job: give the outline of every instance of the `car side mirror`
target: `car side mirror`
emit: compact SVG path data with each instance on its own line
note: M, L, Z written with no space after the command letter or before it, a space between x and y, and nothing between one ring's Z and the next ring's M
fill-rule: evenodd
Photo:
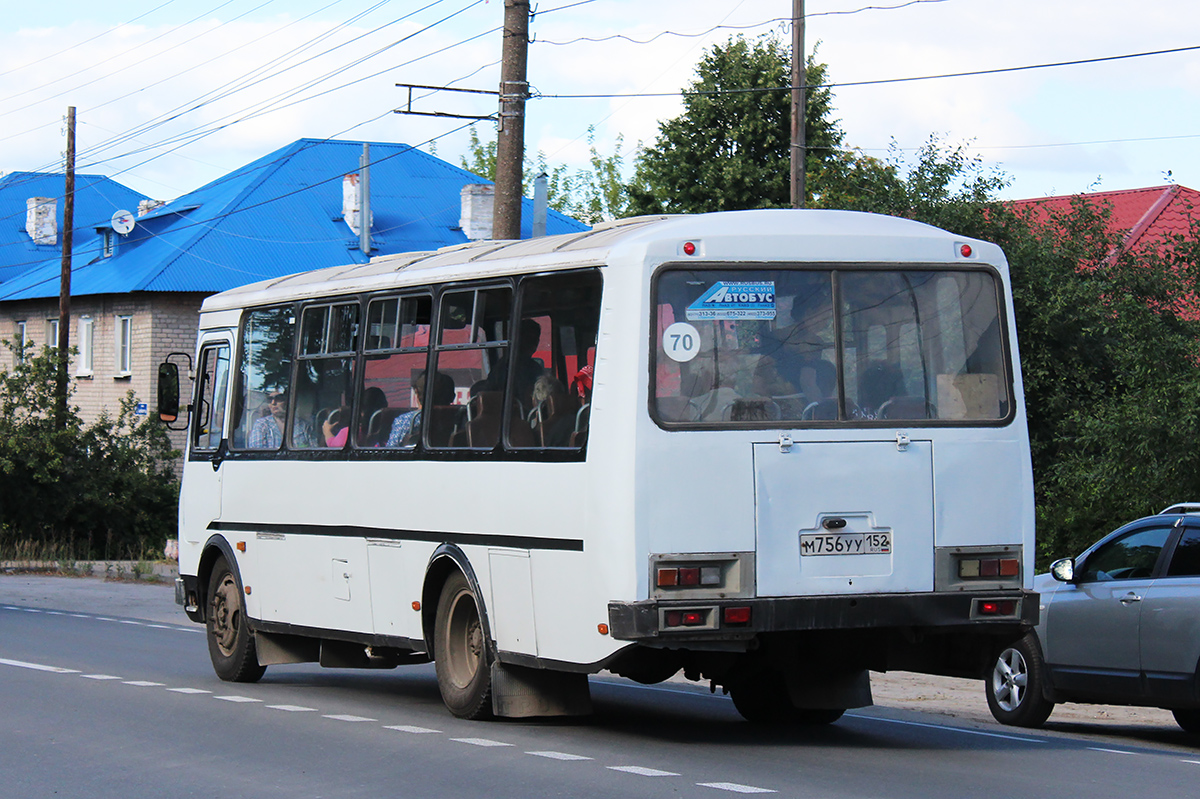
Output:
M1069 583L1074 581L1074 571L1075 563L1073 558L1064 558L1058 560L1051 564L1050 571L1051 574L1057 581Z

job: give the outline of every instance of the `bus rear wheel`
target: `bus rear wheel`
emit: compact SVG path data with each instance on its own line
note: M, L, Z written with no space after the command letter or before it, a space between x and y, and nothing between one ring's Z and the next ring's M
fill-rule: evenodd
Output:
M478 602L466 578L459 572L454 572L443 586L437 609L434 634L434 657L439 689L446 707L457 717L469 719L489 718L492 714L491 697L491 676L487 642Z
M253 636L246 619L244 601L237 576L225 558L221 557L215 563L209 581L206 620L208 647L214 670L221 680L237 682L256 682L265 674L266 667L259 665Z

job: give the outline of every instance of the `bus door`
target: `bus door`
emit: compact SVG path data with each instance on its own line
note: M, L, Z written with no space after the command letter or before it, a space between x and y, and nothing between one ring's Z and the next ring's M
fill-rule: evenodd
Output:
M848 441L792 441L785 436L776 442L754 444L758 596L784 596L932 592L934 556L932 442L897 433L886 440Z
M189 430L188 455L184 465L185 475L182 482L180 502L180 531L187 542L198 543L206 536L209 523L221 517L223 462L228 450L226 426L233 346L232 331L218 331L203 334L197 366L196 392L191 411Z

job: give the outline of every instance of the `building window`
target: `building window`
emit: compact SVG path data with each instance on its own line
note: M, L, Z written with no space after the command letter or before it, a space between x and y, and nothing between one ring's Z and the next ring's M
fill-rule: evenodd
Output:
M17 363L24 362L24 348L27 342L27 325L26 321L17 321L15 334L16 344L18 345L17 356Z
M57 348L59 335L59 320L56 318L46 320L46 346L52 348Z
M79 318L78 339L79 354L76 375L82 377L90 377L93 373L93 351L94 329L94 319L89 316L83 316Z
M114 331L115 345L115 368L117 377L129 377L132 373L132 316L120 315L115 317L115 327Z
M114 232L111 230L104 230L102 236L102 257L111 257L114 253L115 246L114 239Z

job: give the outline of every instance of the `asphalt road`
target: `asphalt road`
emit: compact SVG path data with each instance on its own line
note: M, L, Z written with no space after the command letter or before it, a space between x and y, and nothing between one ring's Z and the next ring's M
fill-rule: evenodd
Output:
M1177 797L1191 795L1200 774L1200 742L1164 725L1125 731L1057 729L1028 732L887 706L854 711L832 726L811 730L760 729L742 722L727 699L687 685L638 686L621 680L593 679L594 716L584 720L467 722L450 717L441 704L431 666L376 672L322 670L312 665L272 667L258 685L221 683L212 673L201 628L188 622L173 604L169 587L0 576L0 796L5 797L403 797L621 797L710 796L763 792L800 797L987 797L1067 793L1097 797Z

